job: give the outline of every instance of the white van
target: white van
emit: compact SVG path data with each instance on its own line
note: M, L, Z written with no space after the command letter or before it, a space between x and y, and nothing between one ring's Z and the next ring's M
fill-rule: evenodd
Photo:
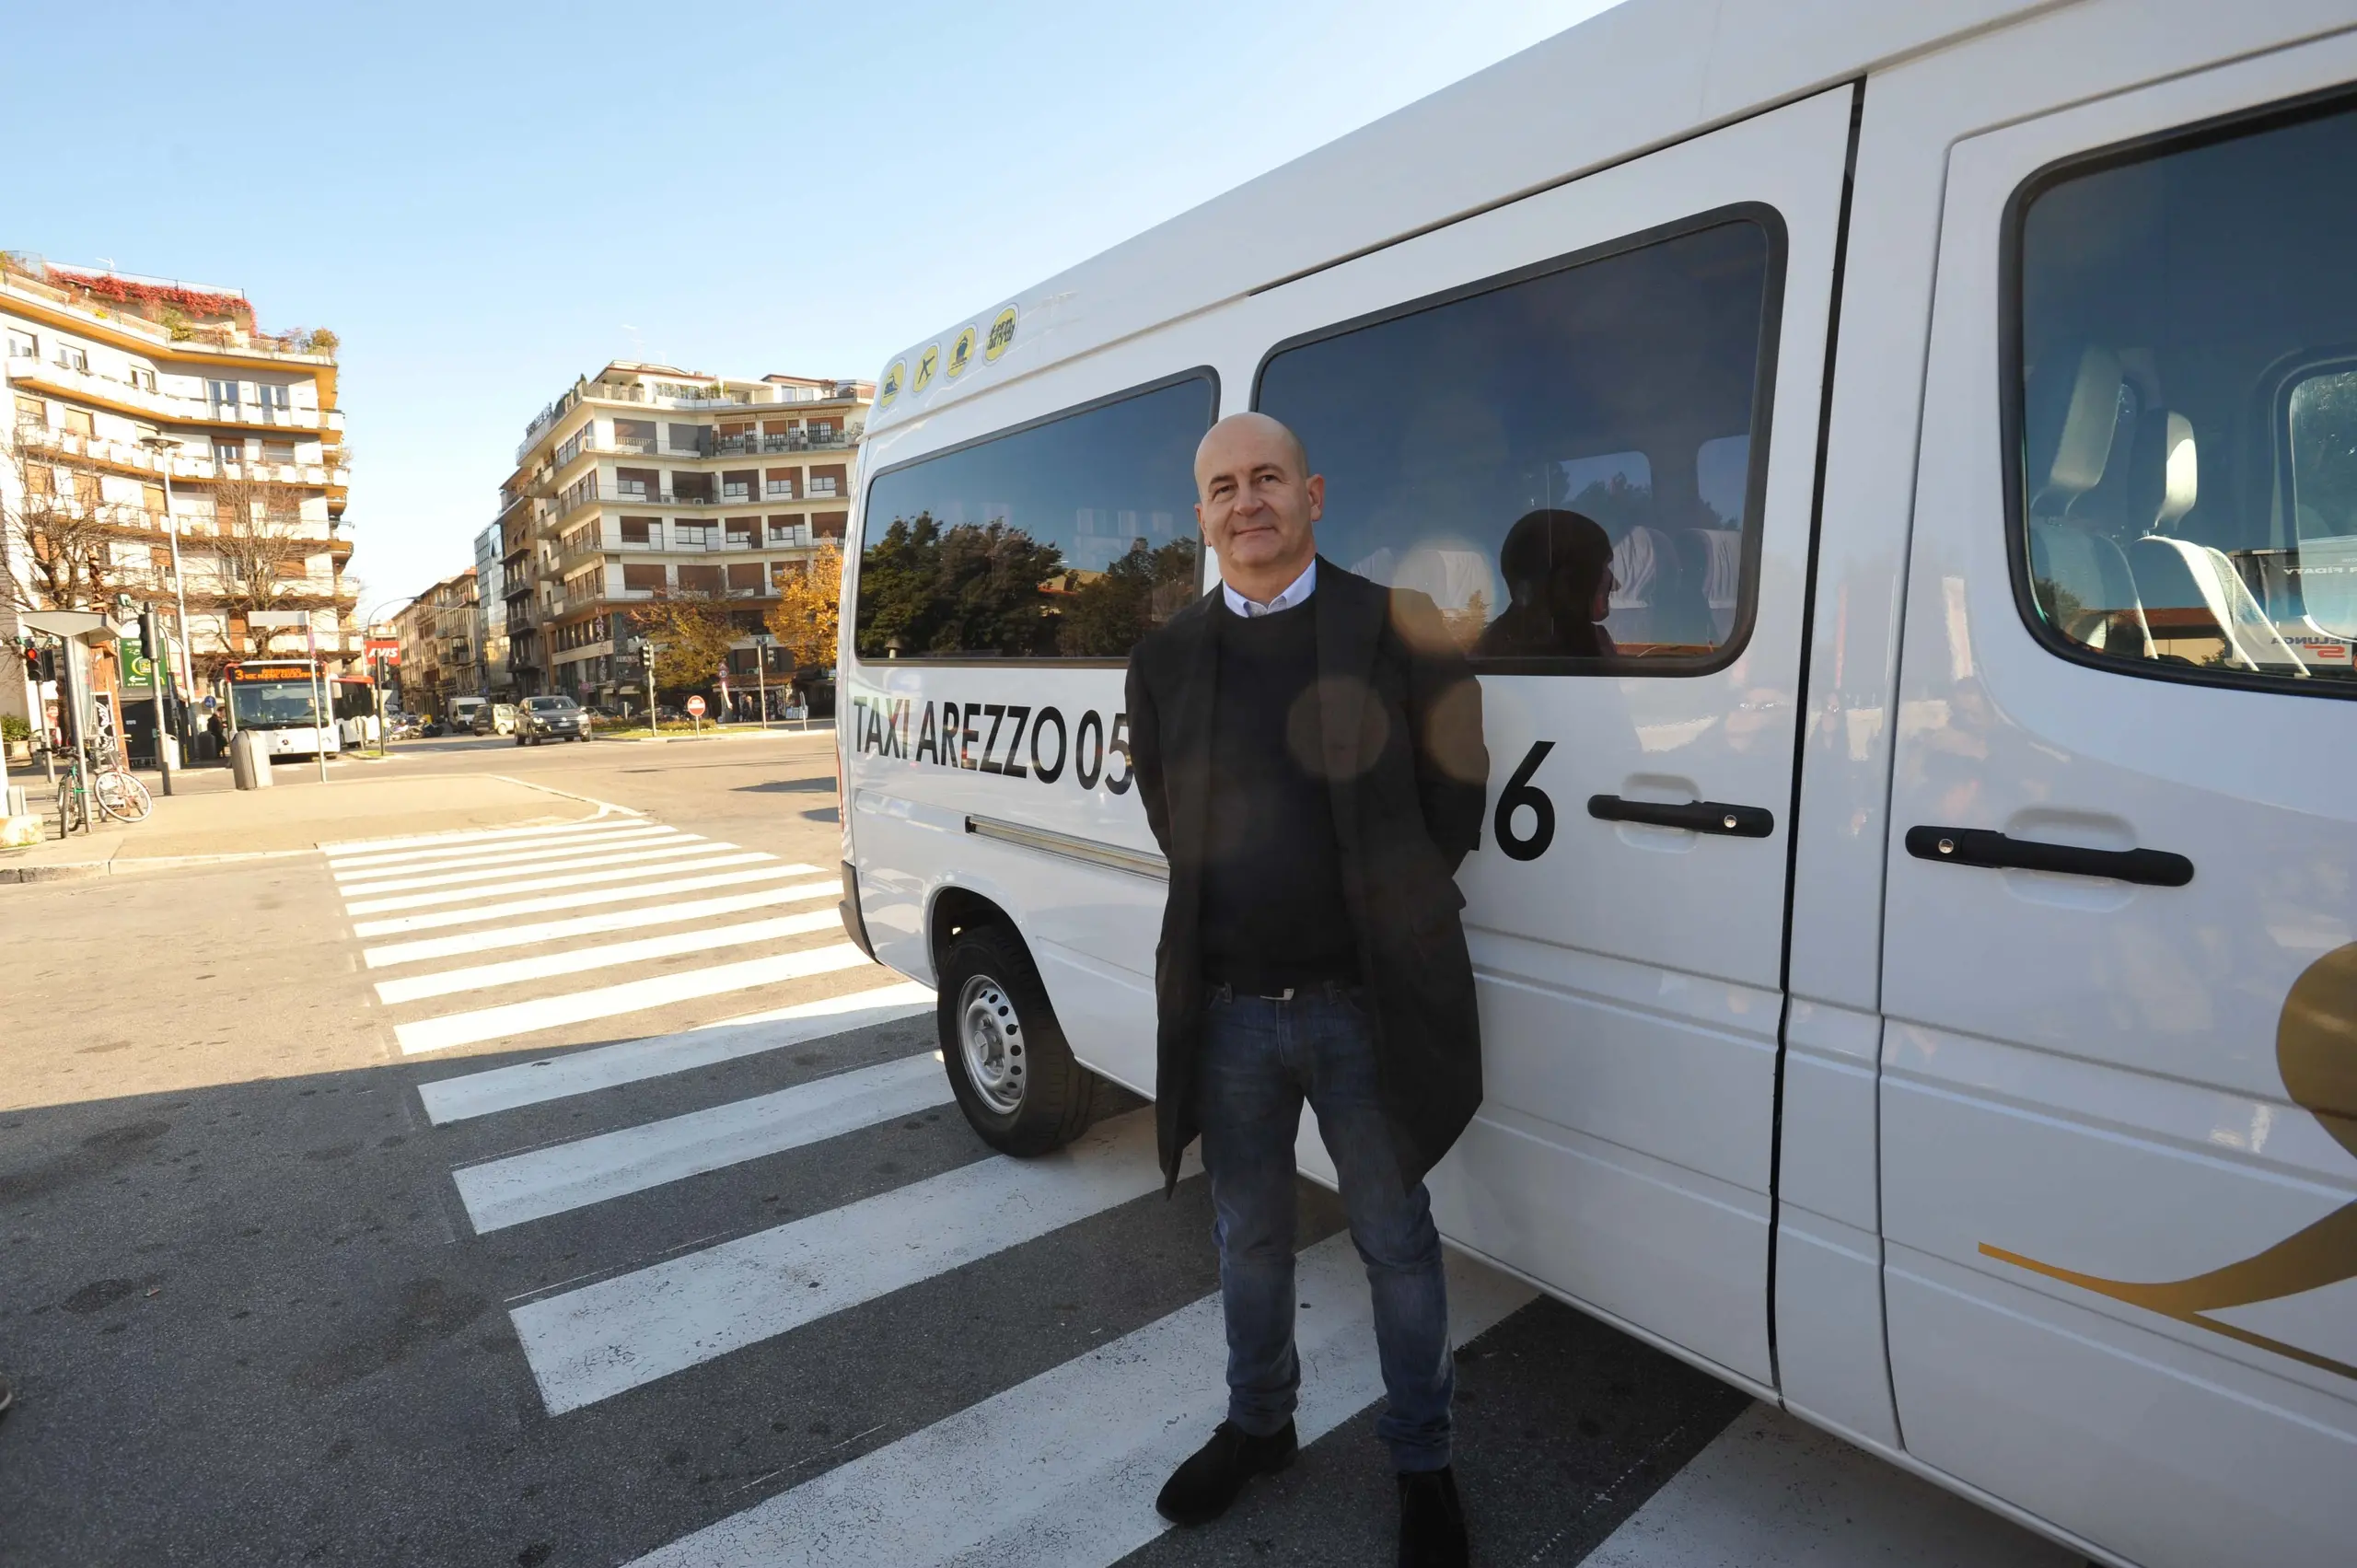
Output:
M2346 1565L2357 1551L2357 13L2350 4L1636 0L913 345L885 368L865 439L841 652L846 927L883 962L939 988L945 1060L969 1117L1003 1148L1047 1147L1079 1126L1098 1078L1153 1092L1153 967L1162 865L1130 786L1121 664L1135 637L1213 581L1191 520L1190 453L1214 416L1258 407L1293 425L1328 484L1322 553L1353 571L1432 594L1476 660L1494 766L1490 831L1459 877L1481 997L1487 1103L1431 1185L1450 1240L1752 1393L2107 1563ZM1559 528L1609 540L1608 616L1594 622L1595 551L1530 549ZM1330 1175L1308 1126L1302 1167Z

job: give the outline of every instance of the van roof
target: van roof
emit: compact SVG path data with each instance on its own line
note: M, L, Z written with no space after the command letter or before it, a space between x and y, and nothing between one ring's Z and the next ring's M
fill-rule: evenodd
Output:
M873 432L1054 364L1847 79L1954 38L2077 0L1625 0L1614 8L1285 164L911 346L884 366L867 426Z

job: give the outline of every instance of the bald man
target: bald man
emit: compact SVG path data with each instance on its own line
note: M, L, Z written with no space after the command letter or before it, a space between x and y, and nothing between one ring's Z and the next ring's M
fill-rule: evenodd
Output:
M1247 412L1214 424L1196 454L1197 521L1218 563L1221 586L1138 643L1128 668L1128 699L1138 792L1171 870L1157 962L1159 1152L1168 1185L1198 1132L1213 1200L1228 1351L1228 1417L1167 1482L1156 1507L1181 1526L1222 1515L1251 1479L1292 1463L1299 1368L1294 1342L1295 1144L1304 1102L1315 1111L1369 1283L1388 1405L1376 1428L1398 1475L1402 1568L1453 1568L1467 1562L1466 1529L1450 1465L1452 1376L1441 1250L1422 1179L1467 1125L1481 1097L1477 1014L1454 873L1480 838L1488 768L1478 686L1427 597L1387 589L1318 558L1315 536L1326 492L1295 434L1269 416Z

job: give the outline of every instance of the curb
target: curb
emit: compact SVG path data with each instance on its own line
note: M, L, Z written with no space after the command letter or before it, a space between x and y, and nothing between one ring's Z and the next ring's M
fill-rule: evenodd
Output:
M318 854L317 847L300 849L232 853L209 855L156 857L127 857L119 865L116 859L16 866L0 865L0 885L83 879L153 869L160 870Z

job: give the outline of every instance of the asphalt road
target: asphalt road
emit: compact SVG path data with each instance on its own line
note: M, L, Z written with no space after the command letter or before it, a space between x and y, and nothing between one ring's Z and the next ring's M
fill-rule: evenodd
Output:
M830 751L819 738L521 748L491 739L413 743L385 769L499 771L627 808L584 827L0 891L7 1032L0 1086L0 1359L19 1403L0 1427L0 1563L789 1563L1366 1564L1390 1561L1391 1483L1373 1433L1362 1289L1330 1197L1301 1189L1303 1321L1318 1435L1297 1466L1205 1530L1163 1533L1147 1506L1163 1467L1209 1431L1219 1379L1209 1205L1199 1177L1164 1200L1133 1106L1050 1162L999 1160L965 1128L938 1077L930 1000L849 950L831 921L838 837ZM1459 1353L1460 1471L1482 1562L2061 1562L2027 1538L1808 1434L1663 1354L1475 1268L1452 1287L1475 1334ZM1695 1544L1752 1515L1732 1555Z

